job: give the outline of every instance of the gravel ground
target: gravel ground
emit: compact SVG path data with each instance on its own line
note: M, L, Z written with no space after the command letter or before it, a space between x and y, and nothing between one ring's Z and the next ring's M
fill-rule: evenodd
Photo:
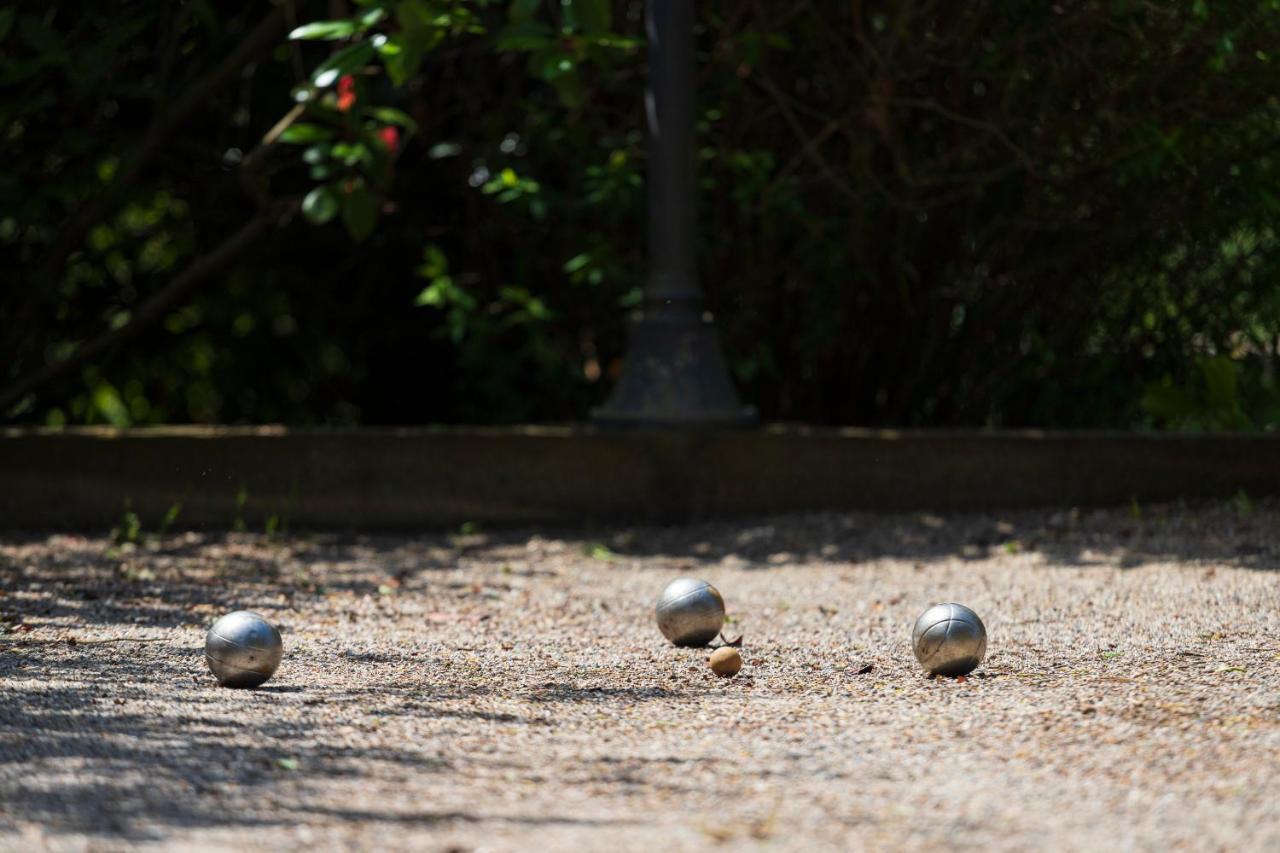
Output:
M10 849L292 849L398 848L456 850L936 849L939 841L971 848L1280 850L1280 504L1237 504L1119 511L936 516L812 515L680 528L384 537L176 534L118 547L105 538L62 535L0 537L0 846ZM734 680L712 676L703 651L669 648L653 626L652 603L664 583L683 574L706 578L725 594L747 665ZM216 687L202 660L203 630L218 613L245 606L279 624L287 650L279 674L263 688L244 692ZM987 662L966 679L927 679L908 648L912 620L930 602L960 600L981 613L991 634Z

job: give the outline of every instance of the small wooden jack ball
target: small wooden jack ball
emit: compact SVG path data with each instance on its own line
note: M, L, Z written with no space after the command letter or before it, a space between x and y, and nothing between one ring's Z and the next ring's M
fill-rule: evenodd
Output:
M739 650L733 647L725 646L715 650L709 657L709 664L715 674L722 677L733 677L741 670L743 662Z

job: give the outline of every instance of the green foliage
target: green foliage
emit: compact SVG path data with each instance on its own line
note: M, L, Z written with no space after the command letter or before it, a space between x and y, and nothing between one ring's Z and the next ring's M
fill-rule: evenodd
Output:
M297 3L269 40L220 79L217 71L277 7L228 3L76 5L23 1L0 8L0 263L15 276L0 292L0 387L64 357L82 343L144 315L148 301L271 202L287 201L300 215L164 311L157 324L11 404L4 418L29 423L520 421L581 419L605 395L620 364L625 310L638 305L645 261L643 4L629 0L370 0L353 4ZM1280 297L1271 285L1280 269L1275 46L1280 25L1274 0L1173 4L925 1L907 4L699 4L700 275L743 395L771 419L894 425L1135 426L1180 429L1270 429L1279 424ZM199 92L198 108L173 118L189 92ZM67 223L95 213L79 233Z
M310 221L316 224L323 224L334 218L338 213L341 206L340 196L332 185L322 185L312 189L305 197L302 204L302 212Z
M1198 359L1198 374L1193 381L1184 386L1174 385L1171 377L1166 376L1163 381L1148 385L1140 401L1143 411L1152 416L1164 427L1189 430L1245 430L1257 428L1255 422L1245 414L1246 403L1240 392L1240 376L1244 366L1225 355ZM1275 419L1280 412L1280 394L1269 379L1252 383L1253 393L1261 397L1253 408Z
M248 491L242 483L236 492L234 506L235 514L232 520L232 524L231 528L233 532L245 532L247 528L245 517L245 512L249 497Z
M753 401L776 416L873 423L1097 426L1159 423L1139 402L1148 386L1168 375L1184 379L1201 360L1236 350L1250 366L1239 379L1253 383L1277 354L1274 342L1244 331L1280 321L1260 275L1277 264L1267 188L1277 165L1267 152L1278 118L1275 102L1250 96L1248 87L1272 88L1275 71L1236 49L1227 71L1214 70L1226 35L1262 46L1278 25L1269 3L1223 3L1206 22L1184 10L1090 3L1073 7L923 3L907 5L866 4L865 17L797 15L780 34L757 20L730 33L731 21L708 13L717 46L702 94L704 196L734 201L706 206L708 282L735 281L747 270L753 285L715 294L733 362ZM1242 426L1243 420L1221 418L1220 427Z
M120 522L110 531L109 537L116 546L127 544L139 544L142 534L142 527L140 517L132 508L131 501L126 500Z
M296 122L283 131L279 140L289 143L321 143L341 138L335 145L314 145L304 155L312 177L323 181L342 174L343 179L313 190L302 209L312 223L323 224L333 218L335 207L328 202L335 192L347 232L357 243L369 238L376 226L396 150L405 140L389 145L378 136L379 127L400 128L412 135L418 124L402 110L370 102L371 92L366 80L376 74L378 63L395 86L402 86L419 71L434 51L449 41L488 33L479 13L492 4L486 0L366 0L359 15L345 19L314 22L292 30L291 40L346 43L323 59L310 74L310 85L294 89L294 99L307 105L307 115L318 123ZM512 3L508 22L496 35L491 48L499 52L530 51L530 72L553 85L567 106L581 106L584 87L578 70L591 62L607 62L612 51L634 49L635 42L608 38L612 11L608 0L566 0L561 6L559 32L534 16L540 4ZM503 203L537 195L540 187L535 180L518 178L510 166L483 187ZM530 197L527 208L537 219L546 215L545 203Z
M182 502L178 501L170 505L164 514L158 528L158 534L162 536L167 534L180 517L183 506Z
M365 240L372 234L377 222L377 199L362 183L356 183L345 189L342 201L342 220L350 236L357 242Z
M592 559L603 562L613 562L618 559L617 555L608 547L601 543L587 543L583 549L583 553Z

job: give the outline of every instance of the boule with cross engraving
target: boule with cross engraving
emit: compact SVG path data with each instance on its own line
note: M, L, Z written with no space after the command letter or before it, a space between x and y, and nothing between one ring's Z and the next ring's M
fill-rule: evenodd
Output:
M977 667L985 657L987 638L985 626L976 613L966 606L954 603L944 603L931 606L916 621L912 636L913 650L918 660L929 673L935 675L956 676L965 675Z

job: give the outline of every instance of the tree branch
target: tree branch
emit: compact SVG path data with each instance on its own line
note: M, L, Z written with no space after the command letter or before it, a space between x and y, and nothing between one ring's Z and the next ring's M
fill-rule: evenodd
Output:
M955 122L985 131L993 136L1005 147L1018 158L1027 172L1034 175L1036 172L1032 158L1025 150L1020 147L997 125L953 111L932 100L902 97L893 97L887 100L893 104L927 110L938 114Z
M282 214L296 206L296 201L283 206L262 211L210 252L199 258L141 305L124 325L106 332L75 348L67 357L32 371L0 391L0 413L4 413L21 398L36 388L83 364L98 355L132 338L162 318L174 304L196 285L225 266L273 228Z
M66 256L82 243L89 230L115 210L153 156L189 115L203 105L215 89L229 77L239 72L246 62L278 38L283 28L284 12L277 6L222 61L189 87L162 113L154 120L142 141L125 160L112 182L96 201L80 209L60 231L58 239L38 267L35 279L37 285L55 277Z

